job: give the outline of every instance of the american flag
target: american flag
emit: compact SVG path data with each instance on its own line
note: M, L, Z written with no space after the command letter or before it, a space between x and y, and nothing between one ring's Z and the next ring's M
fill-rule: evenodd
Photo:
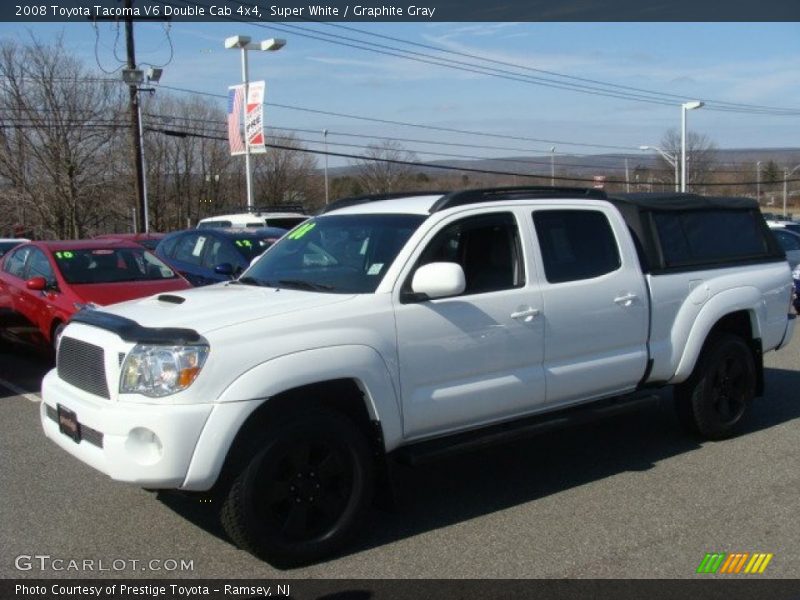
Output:
M242 132L243 92L244 86L238 85L229 87L228 104L228 137L231 154L244 153L245 147Z

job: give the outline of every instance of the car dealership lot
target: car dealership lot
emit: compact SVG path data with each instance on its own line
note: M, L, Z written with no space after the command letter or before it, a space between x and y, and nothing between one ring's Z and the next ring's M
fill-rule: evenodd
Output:
M36 395L39 380L49 366L45 360L0 345L0 531L4 532L0 556L0 577L309 577L334 578L449 577L693 577L706 552L769 552L775 555L763 577L800 577L798 470L800 459L800 339L766 358L767 396L754 405L745 435L724 442L699 444L682 434L667 402L650 405L588 425L551 432L532 439L459 456L400 473L401 507L395 511L373 510L363 534L344 556L302 569L279 571L230 546L213 520L214 505L171 494L155 494L113 482L58 449L40 433ZM69 568L74 560L82 570Z

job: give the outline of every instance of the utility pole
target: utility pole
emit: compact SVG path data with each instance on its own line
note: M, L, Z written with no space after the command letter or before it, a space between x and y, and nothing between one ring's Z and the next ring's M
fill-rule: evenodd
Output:
M137 212L138 216L136 229L138 234L146 231L145 221L146 217L144 183L144 171L142 160L140 109L138 105L139 101L137 85L129 85L129 110L131 122L130 135L131 146L136 166L135 189L137 201ZM127 68L132 70L136 69L133 27L133 17L128 15L125 19L126 45L127 49ZM131 15L133 0L125 0L126 14Z

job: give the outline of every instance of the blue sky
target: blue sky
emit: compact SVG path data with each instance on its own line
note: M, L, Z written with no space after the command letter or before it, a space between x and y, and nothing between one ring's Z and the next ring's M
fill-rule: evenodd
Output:
M272 24L175 22L169 26L173 55L163 26L152 22L135 25L138 62L166 66L161 84L219 94L241 79L239 53L222 48L224 38L238 33L256 38L285 37L288 46L276 53L250 53L250 80L267 79L267 102L443 127L554 140L546 143L506 140L427 131L268 107L267 124L283 127L514 147L525 152L440 148L442 152L485 155L547 154L554 145L558 154L586 154L615 151L579 144L595 144L636 148L644 144L657 144L667 129L679 127L680 100L669 106L595 96L491 77L364 51L305 37L321 32L396 46L401 44L319 24ZM525 66L615 84L671 93L690 99L706 99L800 109L800 23L346 23L348 27ZM755 115L705 110L690 112L690 128L711 138L721 148L800 147L800 116ZM63 31L66 47L94 67L96 32L88 23L38 23L24 26L43 39ZM107 71L121 67L115 56L124 56L124 31L107 22L98 28L97 60ZM2 23L0 33L3 39L28 40L28 33L18 24ZM330 141L364 144L368 141L331 137ZM404 144L411 149L432 148L413 143ZM408 47L427 55L428 49Z

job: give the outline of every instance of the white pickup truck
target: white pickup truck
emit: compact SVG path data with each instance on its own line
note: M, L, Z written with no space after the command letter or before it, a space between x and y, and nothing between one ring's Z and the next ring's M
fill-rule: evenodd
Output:
M749 402L763 391L763 353L786 346L793 332L792 283L788 263L753 201L678 194L609 196L598 190L532 187L356 198L340 201L286 234L236 281L77 313L61 335L55 368L42 381L41 423L47 436L66 451L114 479L146 487L217 493L224 527L236 544L276 564L289 565L320 559L348 538L394 457L417 458L513 435L649 389L673 385L680 420L697 434L715 440L735 433Z

